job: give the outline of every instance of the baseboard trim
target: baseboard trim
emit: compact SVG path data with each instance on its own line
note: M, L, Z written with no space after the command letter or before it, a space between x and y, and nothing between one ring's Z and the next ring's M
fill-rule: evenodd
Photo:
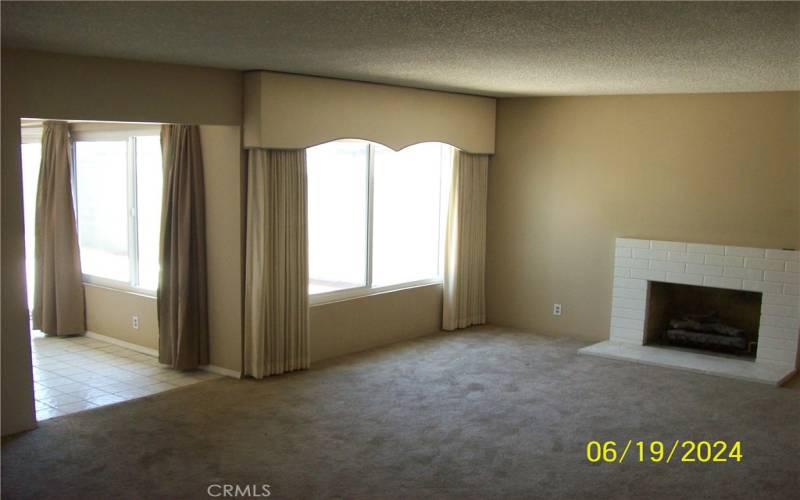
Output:
M91 338L129 349L144 354L155 357L158 357L158 350L156 349L148 348L140 345L90 331L86 331L85 336Z
M129 349L147 355L158 358L158 350L146 347L105 335L90 331L86 331L86 337L91 338ZM238 379L241 379L241 373L237 371L213 365L205 365L200 367L201 370L216 374Z

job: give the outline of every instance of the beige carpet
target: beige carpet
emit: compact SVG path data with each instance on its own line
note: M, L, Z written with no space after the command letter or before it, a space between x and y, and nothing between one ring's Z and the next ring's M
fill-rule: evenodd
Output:
M45 421L38 430L4 440L2 450L2 493L5 498L207 498L207 486L216 483L269 485L273 498L790 498L800 490L800 390L775 389L757 384L576 355L581 343L486 327L448 335L437 335L319 364L310 371L258 381L214 380L137 400ZM629 440L707 439L741 440L744 458L741 463L588 464L585 455L585 442L592 440Z

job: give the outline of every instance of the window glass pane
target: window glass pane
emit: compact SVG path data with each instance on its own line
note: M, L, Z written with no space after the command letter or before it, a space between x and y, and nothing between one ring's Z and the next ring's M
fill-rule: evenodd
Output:
M157 135L136 137L136 169L138 215L137 220L138 234L139 280L138 287L150 290L156 290L158 286L159 270L158 255L159 251L160 223L162 196L162 169L160 139Z
M76 170L78 223L82 270L86 274L125 282L129 282L128 238L127 141L104 141L100 142L76 142Z
M451 148L439 143L425 143L408 147L397 153L381 145L375 145L374 162L373 238L372 285L378 287L439 277L442 201L442 169Z
M368 145L361 141L336 141L307 149L308 187L309 286L310 294L357 287L365 285L367 227L367 195Z
M35 212L41 156L41 143L22 144L22 156L23 193L24 211L25 235L26 267L26 273L29 310L32 310L33 301L35 249L34 245L35 225Z

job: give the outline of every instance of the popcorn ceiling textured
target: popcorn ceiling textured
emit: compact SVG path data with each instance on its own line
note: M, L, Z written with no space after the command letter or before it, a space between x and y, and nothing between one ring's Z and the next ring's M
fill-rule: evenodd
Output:
M57 52L198 65L243 70L262 69L496 96L669 93L800 90L800 4L785 2L638 3L414 2L163 2L2 2L2 42L4 46Z

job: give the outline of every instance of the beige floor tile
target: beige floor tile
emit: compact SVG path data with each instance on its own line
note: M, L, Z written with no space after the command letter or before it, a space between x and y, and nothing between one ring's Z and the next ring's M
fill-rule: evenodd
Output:
M54 373L58 375L67 376L82 374L87 372L87 370L76 366L70 367L60 367L47 370Z
M163 368L151 366L144 365L146 366L138 366L131 369L130 371L139 374L144 374L149 375L161 373L166 370Z
M73 381L72 383L67 384L59 385L57 390L64 393L76 393L82 390L87 390L91 388L90 386L83 383Z
M51 396L39 398L36 399L47 404L51 406L58 407L63 405L77 402L82 401L82 398L73 395L65 394L59 394Z
M141 389L143 388L132 388L130 389L124 390L114 393L114 395L124 398L125 400L138 398L153 394L154 393Z
M55 408L60 411L64 413L71 413L88 409L98 406L88 401L77 401L79 402L65 404L61 405L56 405Z
M80 389L74 391L68 392L68 394L88 400L92 397L99 396L108 395L111 393L107 391L99 388L88 387Z
M142 388L145 390L159 392L174 389L176 385L166 382L158 381L153 379L154 384L146 385Z
M119 402L127 400L124 397L112 394L106 394L104 395L91 397L87 398L88 401L98 406L113 404Z
M173 370L168 370L162 373L153 376L157 379L161 381L169 382L169 380L186 378L186 375L179 371Z
M217 377L216 375L201 371L185 373L173 370L159 363L154 357L95 339L84 337L59 338L42 336L39 332L34 332L32 342L34 385L37 402L37 419L42 420L82 410L120 402L153 394Z
M37 412L39 411L53 408L53 407L41 401L36 400L38 401L35 401L35 408Z
M200 380L189 377L181 377L183 378L171 379L170 378L169 383L175 386L185 386L194 384L200 382Z
M134 373L132 372L124 372L126 373L110 375L111 377L120 383L135 384L140 383L143 378L147 378L148 375Z
M50 408L48 409L36 410L36 417L37 421L46 420L53 417L64 415L65 413L61 411L54 408Z
M62 376L55 375L42 379L37 379L37 382L46 387L51 388L57 388L60 386L74 384L76 380Z
M37 399L42 399L59 395L64 393L56 389L52 388L43 387L43 388L33 390Z
M110 393L117 393L121 391L124 391L136 389L136 385L126 384L128 383L117 382L117 383L104 386L99 388L103 390Z

